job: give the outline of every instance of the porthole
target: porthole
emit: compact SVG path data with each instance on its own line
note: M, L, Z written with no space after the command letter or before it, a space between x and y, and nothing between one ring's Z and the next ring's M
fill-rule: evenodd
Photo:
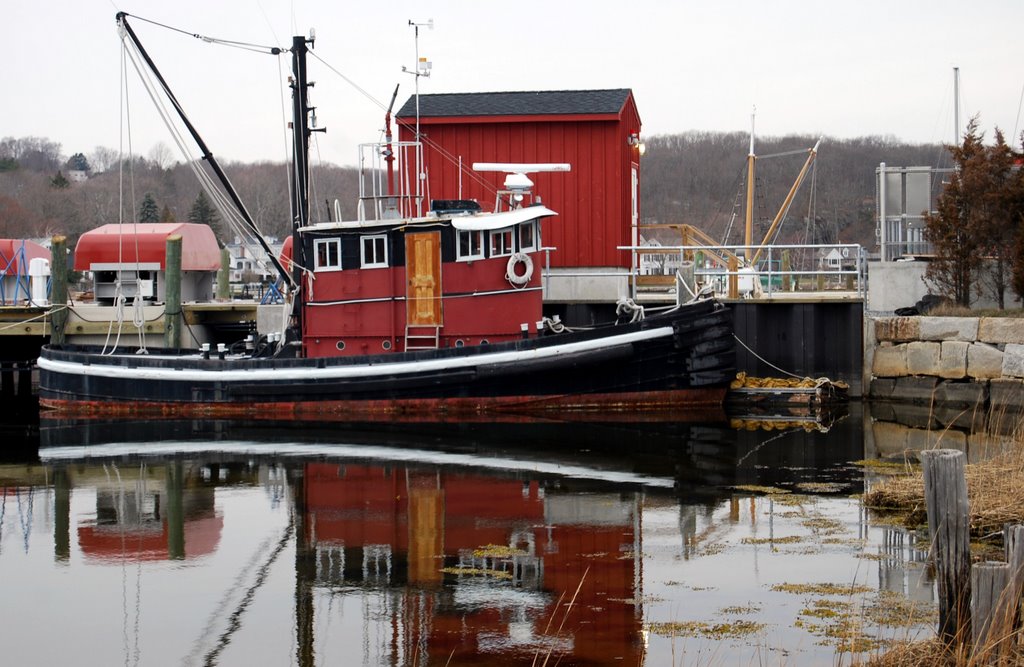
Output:
M344 350L346 346L345 342L343 340L339 340L336 344L336 348L340 351Z
M482 339L480 342L481 345L485 345L489 344L489 341L486 339Z
M462 339L457 339L455 342L455 347L459 348L464 347L465 343Z
M386 351L388 351L392 349L392 344L390 340L386 340L382 341L382 348Z

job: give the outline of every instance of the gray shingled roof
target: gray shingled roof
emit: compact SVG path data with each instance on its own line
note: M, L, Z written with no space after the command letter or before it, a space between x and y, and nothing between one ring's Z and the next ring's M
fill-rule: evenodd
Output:
M446 117L515 115L618 114L622 109L630 93L630 89L609 89L605 90L548 91L430 94L420 96L420 117ZM397 117L410 117L415 115L415 98L411 96L398 112Z

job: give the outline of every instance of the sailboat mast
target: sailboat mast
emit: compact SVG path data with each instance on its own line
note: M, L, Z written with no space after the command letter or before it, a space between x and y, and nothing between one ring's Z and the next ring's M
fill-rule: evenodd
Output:
M745 224L745 231L744 244L746 247L744 251L744 256L748 256L753 244L753 207L755 170L754 135L754 127L756 108L751 114L751 127L749 149L747 161L747 178Z
M960 122L959 113L960 109L959 88L959 67L953 67L954 87L953 93L954 101L954 140L953 145L958 147L961 143L960 130Z

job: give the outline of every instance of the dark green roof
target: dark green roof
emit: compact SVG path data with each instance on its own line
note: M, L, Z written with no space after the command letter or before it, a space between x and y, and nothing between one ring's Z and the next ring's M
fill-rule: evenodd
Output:
M630 89L608 89L601 90L458 93L419 95L420 117L508 116L547 115L619 114L630 94ZM410 97L398 112L397 117L415 117L416 103L414 97Z

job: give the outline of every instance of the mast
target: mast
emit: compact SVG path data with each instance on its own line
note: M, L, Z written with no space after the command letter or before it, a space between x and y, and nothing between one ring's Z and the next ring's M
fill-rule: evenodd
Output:
M960 123L959 112L960 108L959 89L959 67L953 67L954 85L954 89L953 93L954 99L954 140L953 145L958 147L961 143L960 130Z
M204 141L190 121L162 75L127 21L128 14L124 12L117 12L116 21L138 50L143 59L152 72L183 123L202 153L202 158L210 164L211 168L234 205L240 214L246 227L250 230L265 252L278 273L284 280L286 284L293 286L297 284L292 278L276 256L266 240L262 235L230 181Z
M756 107L751 114L751 127L749 147L747 162L747 178L745 224L744 251L744 256L748 258L753 242L753 209L755 164L754 141L754 124L756 111Z
M326 132L325 128L315 128L315 108L308 105L308 88L314 85L307 79L307 61L308 45L314 44L316 37L293 36L292 54L293 72L291 83L293 98L293 120L291 125L293 137L293 172L291 197L293 221L292 238L293 268L293 283L300 287L300 306L303 300L301 289L303 271L309 266L299 230L309 224L309 137L312 132ZM303 332L303 313L301 307L293 310L293 324L300 340ZM313 119L312 128L310 122L311 114Z
M387 110L385 118L385 138L386 146L384 155L387 166L387 175L388 197L392 197L395 195L394 172L394 165L395 159L392 144L393 138L391 122L392 118L391 114L398 95L399 85L396 85L391 102Z

